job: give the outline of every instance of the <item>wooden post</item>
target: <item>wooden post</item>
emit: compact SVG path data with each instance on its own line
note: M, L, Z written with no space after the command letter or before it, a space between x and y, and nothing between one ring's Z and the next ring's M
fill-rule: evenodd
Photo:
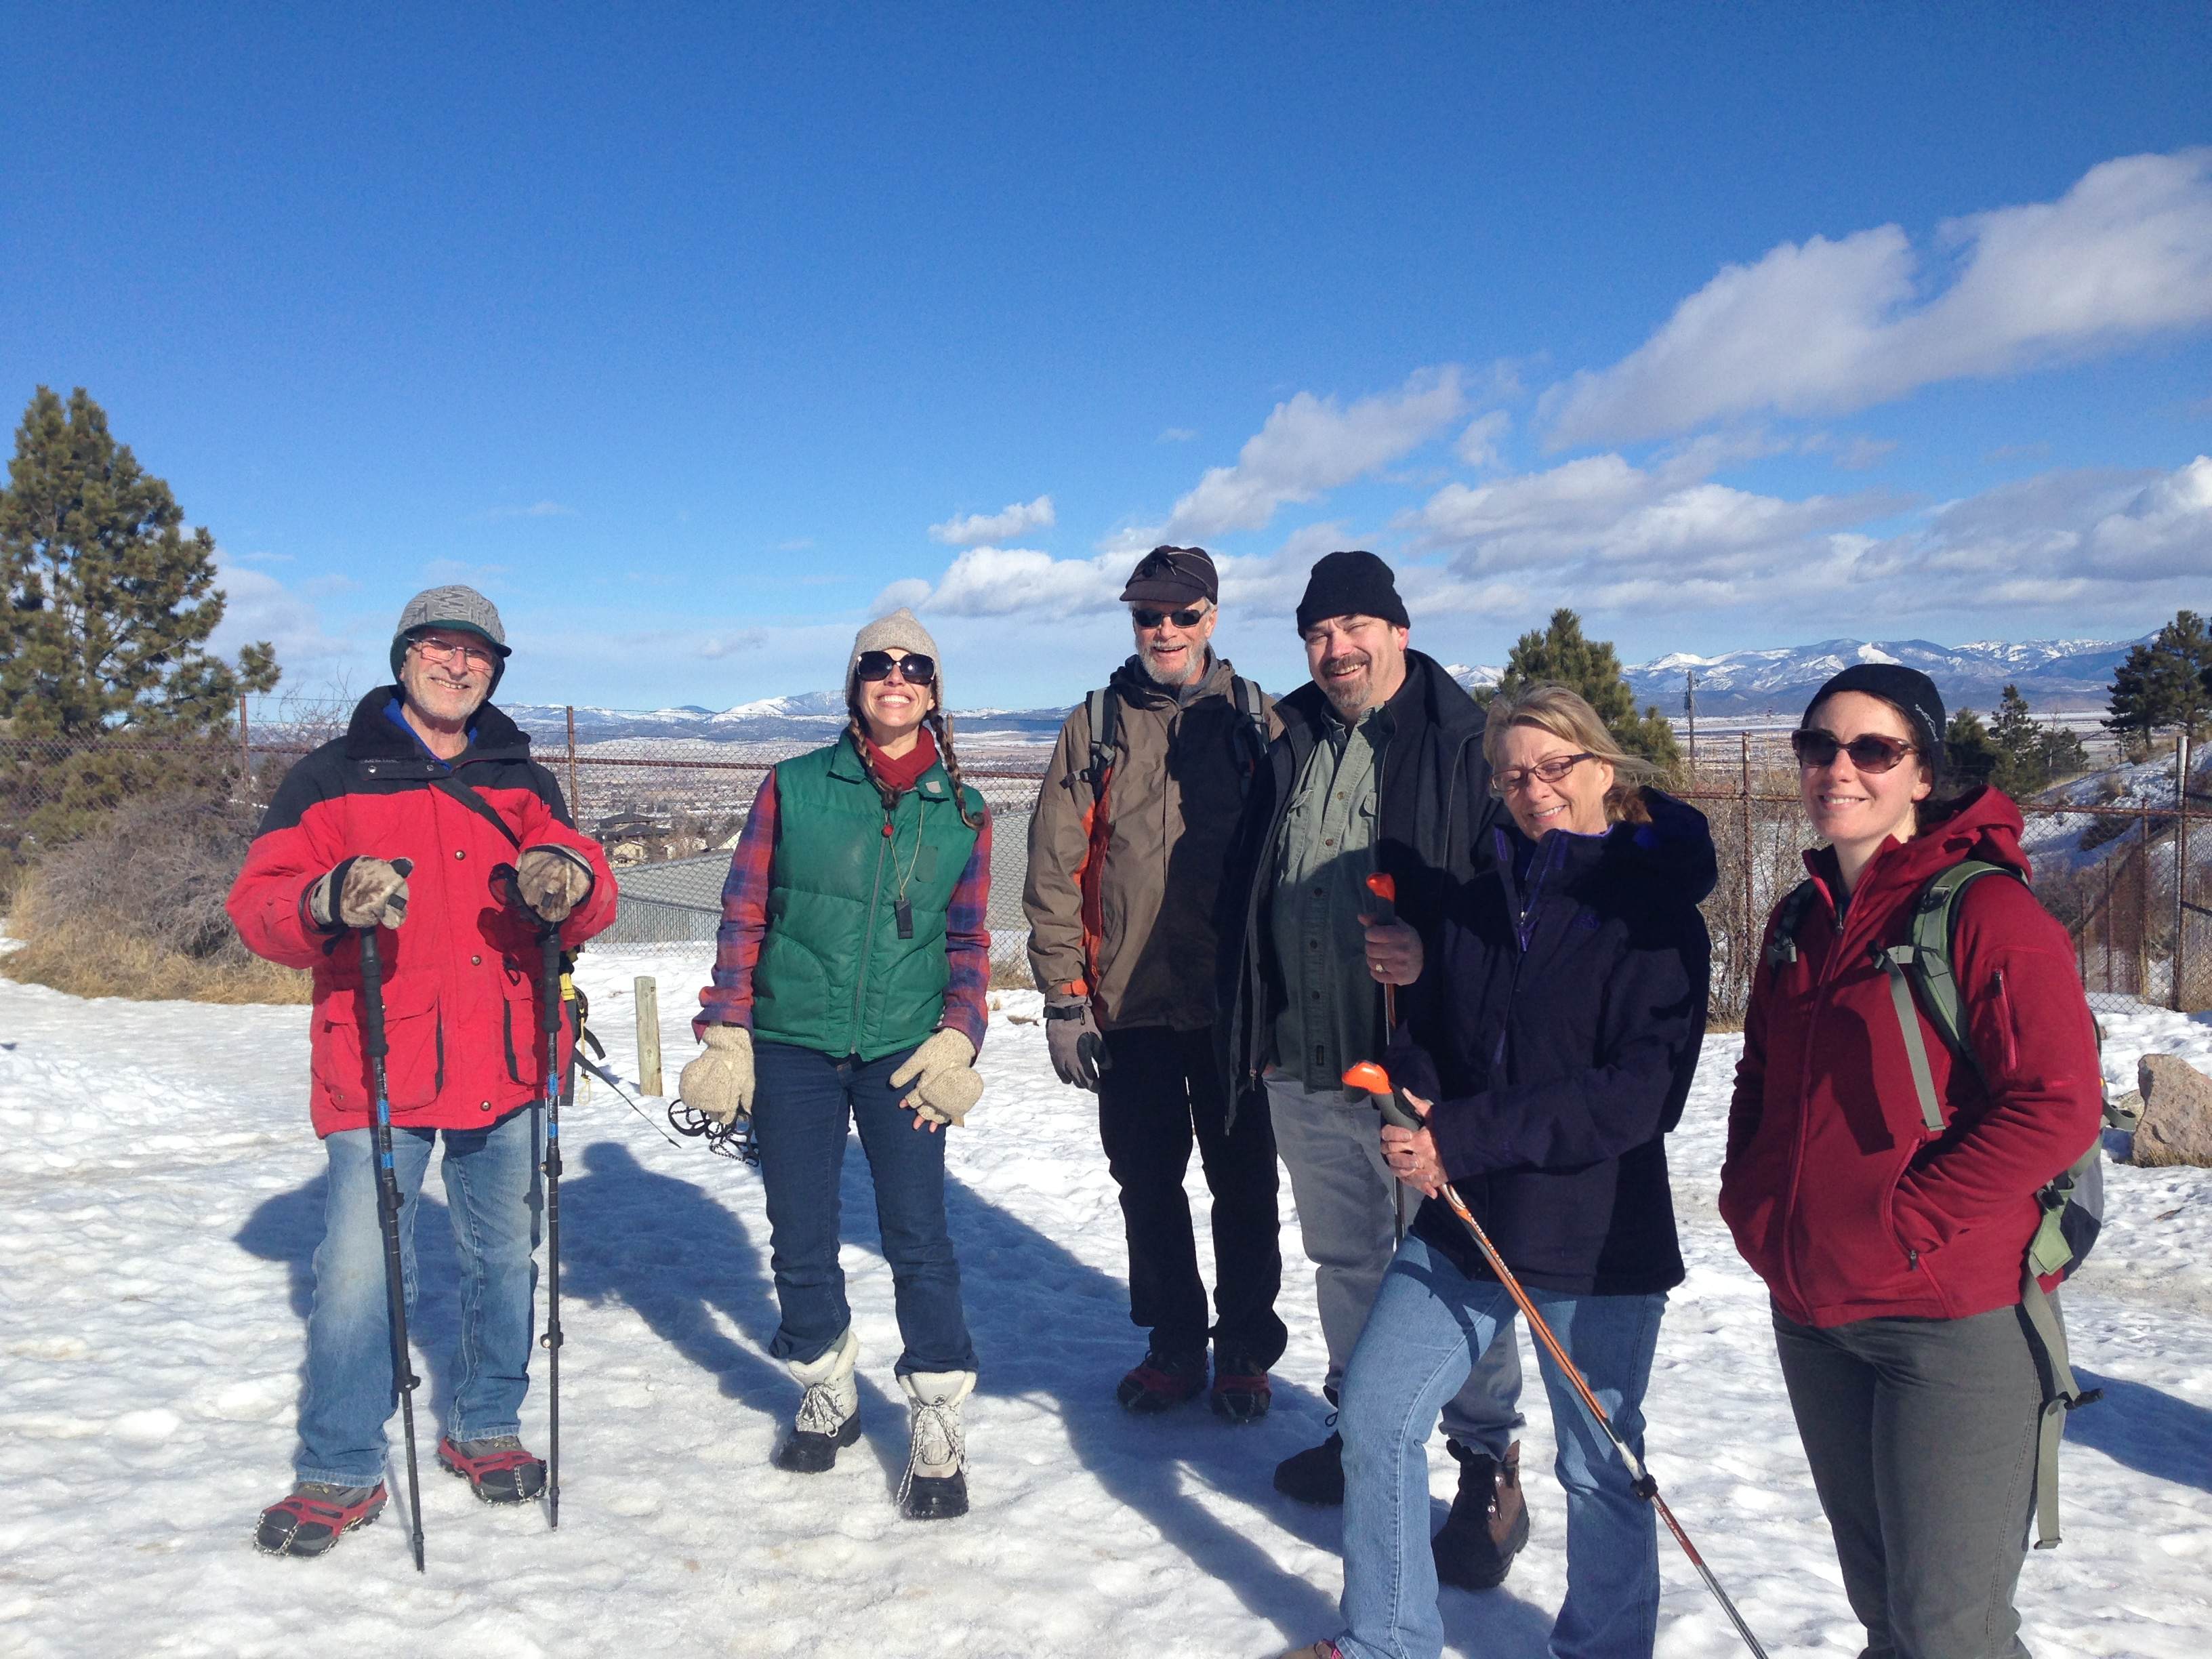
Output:
M252 784L248 708L246 695L241 691L238 699L238 712L241 766L241 781L239 800L250 806L252 803Z
M573 706L566 706L567 757L568 777L568 806L572 818L580 828L583 823L583 812L578 781L574 712Z
M649 1097L660 1097L664 1094L656 981L653 976L638 976L635 981L636 1044L641 1091Z

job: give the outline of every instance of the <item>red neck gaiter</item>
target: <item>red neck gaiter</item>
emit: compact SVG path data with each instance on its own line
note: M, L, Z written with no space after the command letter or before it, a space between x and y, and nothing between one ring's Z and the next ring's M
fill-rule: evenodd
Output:
M938 760L939 753L933 733L925 726L921 730L914 747L902 757L895 759L885 757L871 738L866 740L869 763L876 776L886 785L901 793L912 789L923 774Z

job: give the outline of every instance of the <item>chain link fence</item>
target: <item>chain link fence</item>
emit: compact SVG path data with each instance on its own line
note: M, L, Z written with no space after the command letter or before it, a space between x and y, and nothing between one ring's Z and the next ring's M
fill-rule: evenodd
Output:
M2204 770L2176 757L2106 774L2023 808L2037 895L2067 929L2093 1006L2113 1010L2147 1004L2197 1011L2212 1007L2212 809ZM683 736L578 740L574 716L530 719L534 752L555 772L578 824L605 845L622 886L623 905L608 943L712 945L729 853L768 767L834 736L836 726L789 740L728 744ZM123 735L79 745L0 733L0 905L43 851L82 836L117 807L155 794L208 795L264 805L286 769L316 743L343 731L344 710L264 701L228 734L191 741L151 742ZM1723 1024L1741 1018L1768 912L1802 877L1806 832L1784 730L1706 738L1680 793L1708 816L1721 876L1705 908L1714 944L1713 1015ZM963 775L993 808L994 851L989 912L995 982L1026 986L1026 926L1020 908L1028 830L1047 750L1034 744L962 748Z

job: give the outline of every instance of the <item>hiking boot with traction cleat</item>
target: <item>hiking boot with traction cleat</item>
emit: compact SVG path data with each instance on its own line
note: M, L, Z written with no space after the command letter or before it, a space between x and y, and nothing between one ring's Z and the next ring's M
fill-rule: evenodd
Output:
M264 1554L309 1559L328 1553L346 1533L373 1522L387 1503L387 1489L381 1481L372 1487L341 1487L321 1482L300 1481L288 1497L262 1511L253 1539L257 1548Z
M507 1435L458 1442L441 1436L435 1455L441 1466L467 1480L475 1496L489 1504L507 1505L528 1502L542 1495L546 1486L546 1463L525 1449L518 1436Z
M1162 1413L1194 1398L1206 1387L1207 1372L1206 1355L1203 1348L1189 1354L1170 1354L1151 1347L1141 1362L1119 1382L1115 1396L1119 1403L1133 1414L1144 1415Z
M1272 1402L1271 1385L1267 1368L1233 1351L1225 1353L1217 1350L1210 1400L1212 1412L1235 1425L1249 1425L1266 1417Z
M1345 1483L1342 1464L1342 1437L1334 1430L1323 1443L1288 1456L1276 1466L1273 1484L1277 1491L1301 1503L1322 1506L1340 1506L1344 1501Z
M1529 1520L1519 1480L1520 1443L1510 1444L1503 1462L1447 1439L1446 1450L1461 1466L1459 1484L1448 1517L1431 1544L1439 1583L1467 1589L1487 1589L1501 1584L1528 1536Z
M849 1327L823 1354L809 1362L790 1362L787 1368L805 1389L790 1435L776 1448L772 1460L776 1467L787 1472L805 1474L824 1473L834 1467L839 1449L854 1444L860 1438L858 1388L854 1374L859 1351L856 1336Z

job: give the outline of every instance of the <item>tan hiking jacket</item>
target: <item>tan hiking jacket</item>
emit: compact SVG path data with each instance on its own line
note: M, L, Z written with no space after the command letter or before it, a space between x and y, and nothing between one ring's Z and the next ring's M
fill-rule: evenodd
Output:
M1215 900L1259 746L1231 693L1231 665L1216 657L1188 702L1152 681L1133 655L1111 678L1108 689L1115 703L1114 760L1106 785L1106 826L1094 837L1095 801L1090 781L1092 736L1087 703L1078 705L1062 727L1030 825L1024 906L1030 929L1029 956L1036 983L1049 994L1085 983L1101 1029L1204 1030L1214 1021ZM1262 698L1270 739L1280 732L1269 700ZM1095 882L1096 900L1086 927L1085 889Z

